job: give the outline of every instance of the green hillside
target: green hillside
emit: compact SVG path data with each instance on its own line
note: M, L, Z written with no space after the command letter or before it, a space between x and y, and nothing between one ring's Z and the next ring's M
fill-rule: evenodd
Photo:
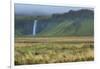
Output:
M44 30L43 30L39 33L36 35L41 36L55 36L53 35L57 36L61 36L72 35L84 35L82 36L88 35L86 36L91 35L93 35L93 31L94 27L93 23L93 19L83 19L85 20L80 20L79 22L72 20L67 20L57 23L54 24L50 26L48 23L48 27L47 25Z

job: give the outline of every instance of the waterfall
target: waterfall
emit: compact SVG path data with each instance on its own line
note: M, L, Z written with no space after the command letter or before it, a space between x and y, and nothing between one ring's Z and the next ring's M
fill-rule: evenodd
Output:
M33 36L37 35L36 34L36 32L37 20L34 20L33 27Z

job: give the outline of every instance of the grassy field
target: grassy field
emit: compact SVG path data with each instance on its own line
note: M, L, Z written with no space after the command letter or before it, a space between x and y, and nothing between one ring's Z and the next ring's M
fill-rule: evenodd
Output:
M52 63L60 63L71 62L86 61L93 61L94 59L94 41L93 37L76 37L72 36L74 37L22 37L24 38L20 37L15 38L15 65L19 65L34 64L43 64L47 63L45 64Z

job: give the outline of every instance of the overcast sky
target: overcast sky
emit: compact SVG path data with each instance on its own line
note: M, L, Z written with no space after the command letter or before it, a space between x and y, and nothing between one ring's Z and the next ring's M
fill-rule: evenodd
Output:
M24 4L22 3L18 4L20 3L15 3L15 13L18 14L26 14L30 15L28 14L33 15L48 15L56 13L64 13L69 11L70 10L74 10L74 11L82 9L90 9L92 8L79 7L75 7L61 6L55 6L43 5L29 4Z

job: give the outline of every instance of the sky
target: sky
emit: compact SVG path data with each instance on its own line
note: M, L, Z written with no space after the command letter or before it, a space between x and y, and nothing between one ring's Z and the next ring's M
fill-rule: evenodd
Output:
M85 9L92 9L90 8L80 7L76 7L62 6L55 6L45 5L31 4L15 3L15 14L19 14L30 15L50 15L56 13L65 13L71 10L78 11L76 10Z

